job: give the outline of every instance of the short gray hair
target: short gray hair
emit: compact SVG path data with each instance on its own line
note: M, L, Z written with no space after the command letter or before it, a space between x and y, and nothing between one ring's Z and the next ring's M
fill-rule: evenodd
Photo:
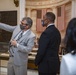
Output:
M21 20L23 21L26 20L29 27L31 28L33 23L32 19L29 17L25 17Z

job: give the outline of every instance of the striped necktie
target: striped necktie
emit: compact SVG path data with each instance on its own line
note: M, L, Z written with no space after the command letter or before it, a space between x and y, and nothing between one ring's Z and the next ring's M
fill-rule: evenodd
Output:
M23 32L23 30L19 35L17 41L20 40L21 36L22 38Z

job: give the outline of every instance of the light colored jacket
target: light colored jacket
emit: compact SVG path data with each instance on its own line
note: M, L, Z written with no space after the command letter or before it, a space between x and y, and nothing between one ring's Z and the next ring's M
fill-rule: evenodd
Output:
M60 69L60 75L76 75L76 54L74 55L73 55L70 53L67 54L62 56L61 64Z
M14 64L17 65L22 65L27 64L28 59L28 55L29 53L32 49L34 45L35 35L30 29L26 34L22 36L22 37L18 42L19 46L18 44L18 47L13 47L15 46L10 47L10 56L11 54L15 56L13 57L14 59ZM6 24L0 23L0 29L7 30L5 31L13 32L12 35L11 39L15 39L13 38L21 31L20 26L20 25L15 26L11 26Z

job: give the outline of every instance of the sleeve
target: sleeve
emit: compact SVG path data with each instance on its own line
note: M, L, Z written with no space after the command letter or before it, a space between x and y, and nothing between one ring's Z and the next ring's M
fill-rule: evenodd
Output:
M46 32L42 33L42 34L39 41L39 46L35 60L35 65L38 65L43 59L46 53L47 49L47 47L49 43L50 37L49 39L49 34L48 34Z
M0 29L7 30L5 31L13 32L16 27L17 26L11 26L7 24L1 23L0 24Z

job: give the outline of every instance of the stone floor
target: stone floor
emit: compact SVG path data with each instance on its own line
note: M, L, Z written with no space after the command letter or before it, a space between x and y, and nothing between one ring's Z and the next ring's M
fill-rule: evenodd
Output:
M27 75L38 75L38 72L36 70L32 70L28 69L27 73L29 74ZM0 75L7 75L7 68L0 68Z
M8 61L6 60L0 60L0 65L3 67L0 67L0 75L7 75L7 65ZM27 75L38 75L38 74L37 70L34 70L28 69L27 73L29 74Z
M1 67L0 68L0 75L7 75L7 65L8 61L4 60L1 60L0 63ZM27 75L38 75L38 71L37 70L33 70L29 69L28 68ZM59 75L58 73L57 75Z

